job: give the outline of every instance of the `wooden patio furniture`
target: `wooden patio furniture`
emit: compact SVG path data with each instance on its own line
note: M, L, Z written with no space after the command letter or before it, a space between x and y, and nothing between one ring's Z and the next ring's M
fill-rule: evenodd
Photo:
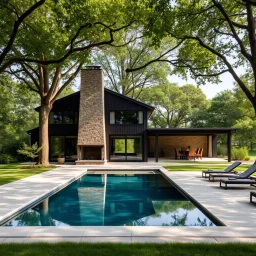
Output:
M182 156L183 158L183 154L180 153L179 150L178 151L175 147L174 149L175 153L175 158L176 160L179 156L180 160Z
M196 159L197 158L201 158L202 159L203 152L203 148L198 148L197 152L195 154Z
M190 148L188 154L188 159L194 159L195 161L196 149L197 148Z

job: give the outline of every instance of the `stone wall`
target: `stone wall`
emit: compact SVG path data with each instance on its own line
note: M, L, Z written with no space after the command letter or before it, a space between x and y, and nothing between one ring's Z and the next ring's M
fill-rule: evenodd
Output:
M80 100L79 119L78 142L78 146L84 145L105 146L105 132L104 99L103 73L101 69L85 69L81 71L81 79Z
M203 148L203 157L207 157L207 136L160 136L158 137L159 145L159 157L167 157L174 158L175 156L174 148L186 148L189 146L192 148ZM155 137L153 136L149 136L149 154L155 153Z

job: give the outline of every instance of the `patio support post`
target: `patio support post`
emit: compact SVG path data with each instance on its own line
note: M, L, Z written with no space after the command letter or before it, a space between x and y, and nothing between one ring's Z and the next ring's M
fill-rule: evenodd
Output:
M232 134L231 132L228 132L227 143L228 158L228 162L231 162L231 148Z
M158 162L158 150L159 152L158 147L158 134L156 134L155 137L155 161Z
M217 142L218 136L216 135L212 135L212 157L217 157Z

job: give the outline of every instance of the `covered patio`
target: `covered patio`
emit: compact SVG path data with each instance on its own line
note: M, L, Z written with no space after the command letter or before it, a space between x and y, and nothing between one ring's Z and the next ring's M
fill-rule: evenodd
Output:
M203 157L212 158L217 158L217 145L218 135L226 135L227 139L227 146L228 162L231 162L231 149L232 133L238 129L232 128L153 128L147 130L148 134L148 154L150 158L154 157L156 163L158 162L160 157L163 158L175 158L175 148L203 148Z

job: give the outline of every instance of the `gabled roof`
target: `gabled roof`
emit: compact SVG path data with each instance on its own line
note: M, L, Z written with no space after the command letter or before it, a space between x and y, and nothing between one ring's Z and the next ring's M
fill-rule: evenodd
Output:
M105 88L104 89L105 91L117 96L124 99L132 102L136 104L140 105L153 111L155 108L152 106L137 100L133 99L129 97L113 91L109 89Z
M126 100L130 101L134 103L142 106L148 109L151 113L153 112L155 108L154 107L142 102L123 95L106 88L104 88L104 91L110 93ZM67 99L74 96L79 95L80 95L80 91L73 93L69 95L56 100L54 103L54 104ZM37 108L34 109L37 111L39 111L40 107L39 105Z

